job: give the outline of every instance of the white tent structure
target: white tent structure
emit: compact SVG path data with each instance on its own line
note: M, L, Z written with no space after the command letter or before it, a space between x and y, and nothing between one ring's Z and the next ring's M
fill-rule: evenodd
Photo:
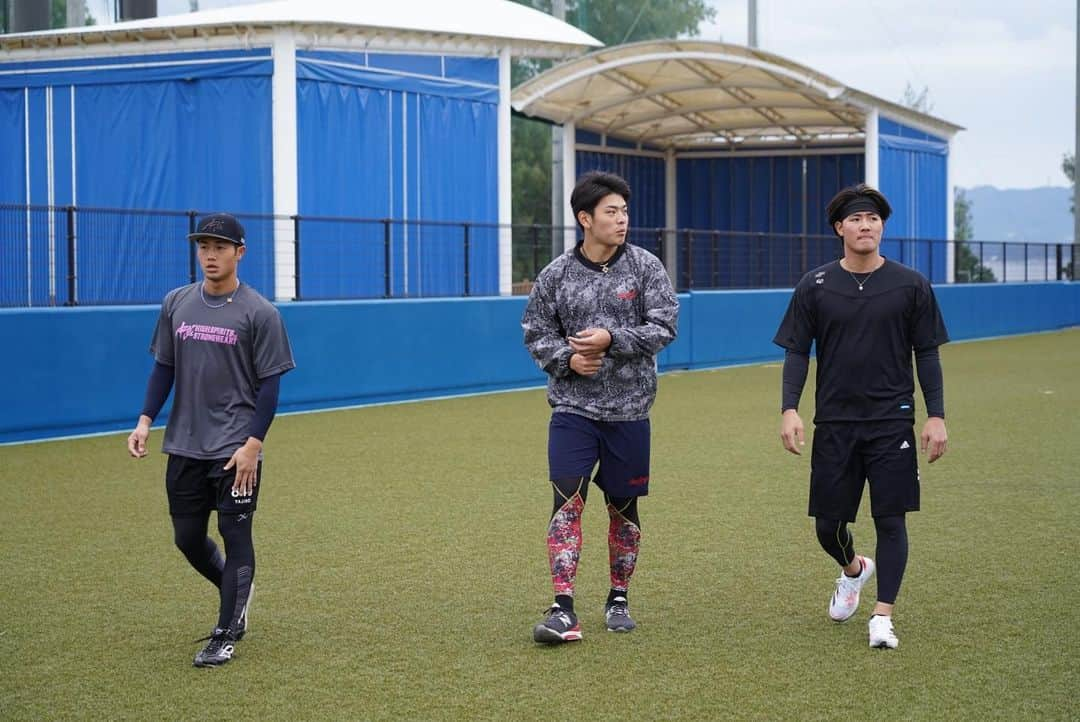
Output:
M0 138L7 161L0 173L0 203L138 208L227 208L255 214L276 214L269 254L251 248L249 270L262 269L262 282L278 299L297 298L293 215L486 222L492 225L510 223L510 59L515 56L566 58L601 45L596 39L543 13L506 0L351 2L328 0L281 0L114 24L0 36ZM385 268L371 271L358 288L319 287L316 273L303 297L354 295L387 275L394 294L457 292L444 269L464 259L410 235L416 231L405 225L395 229L395 249ZM505 231L496 242L473 244L474 292L510 292L510 239ZM28 214L26 254L32 267L55 248L56 230L32 230ZM332 245L325 244L304 262L307 270L336 262ZM39 288L0 289L0 296L45 293ZM372 251L366 267L382 263L382 251ZM92 293L85 273L79 273L83 293ZM337 232L327 225L320 233L331 240ZM49 261L62 278L63 260Z
M951 140L962 127L857 90L806 66L773 53L732 44L697 40L662 40L603 48L563 63L514 89L513 104L517 111L563 126L562 184L567 197L576 176L597 167L617 170L630 180L634 195L632 226L769 234L829 234L820 219L823 202L842 186L861 181L880 187L898 208L888 227L892 237L944 240L952 236L952 194L948 174ZM731 248L727 255L746 255L745 273L737 271L724 283L758 285L769 279L789 281L782 273L765 273L769 265L787 268L787 258L775 253L766 264L756 264L757 247ZM944 243L930 248L913 246L908 262L941 279L951 276ZM669 270L696 262L676 256L676 245L668 242L664 250ZM907 249L888 249L901 259ZM708 265L709 258L700 256L696 265Z

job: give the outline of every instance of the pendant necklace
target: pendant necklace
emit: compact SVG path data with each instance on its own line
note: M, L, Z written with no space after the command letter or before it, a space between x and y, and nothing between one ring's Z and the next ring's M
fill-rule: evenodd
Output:
M609 273L610 270L608 265L611 261L611 259L601 262L592 261L585 252L582 246L581 252L584 257L591 262L600 267L600 271L605 274Z
M863 289L865 284L877 269L874 271L872 271L864 278L860 281L858 277L852 272L848 271L849 274L853 279L856 283L860 292L864 290Z
M240 287L240 282L238 281L236 289L227 297L225 301L215 305L208 302L204 291L204 284L200 283L200 296L205 306L212 309L222 308L227 304L232 303L233 299Z

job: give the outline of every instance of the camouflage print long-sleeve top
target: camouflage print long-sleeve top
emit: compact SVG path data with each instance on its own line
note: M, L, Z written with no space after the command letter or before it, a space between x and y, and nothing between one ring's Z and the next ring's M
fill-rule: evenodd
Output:
M548 375L548 401L555 412L567 412L602 421L625 421L646 419L655 398L657 383L655 355L676 337L679 305L677 296L659 259L648 251L624 243L606 264L595 264L581 254L580 245L558 257L541 271L532 290L522 321L525 345L538 364ZM566 337L590 328L605 328L613 337L598 373L590 377L579 375L568 366L572 351Z

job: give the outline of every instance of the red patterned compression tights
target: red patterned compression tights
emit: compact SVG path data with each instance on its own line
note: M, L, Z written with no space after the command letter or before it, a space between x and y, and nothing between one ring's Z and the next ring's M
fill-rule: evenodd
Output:
M639 526L623 516L622 511L610 502L607 506L609 517L609 533L608 538L611 588L620 591L627 591L630 580L634 572L640 545L641 532Z
M580 494L575 492L554 514L549 525L547 538L550 565L555 595L573 595L576 575L582 544L581 518L585 503Z

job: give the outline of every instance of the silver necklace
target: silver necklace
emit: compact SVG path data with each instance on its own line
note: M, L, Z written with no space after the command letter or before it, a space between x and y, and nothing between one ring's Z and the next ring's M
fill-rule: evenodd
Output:
M856 283L859 291L863 290L865 284L870 278L877 269L866 275L866 277L860 281L852 271L847 271Z
M610 257L608 260L600 262L592 261L584 251L583 246L581 252L586 259L595 264L599 266L602 273L606 274L610 272L609 265L612 259Z
M238 281L236 289L221 303L216 305L210 304L207 300L204 291L204 283L200 283L200 296L205 306L212 309L222 308L227 304L232 303L233 299L240 287L240 282Z

